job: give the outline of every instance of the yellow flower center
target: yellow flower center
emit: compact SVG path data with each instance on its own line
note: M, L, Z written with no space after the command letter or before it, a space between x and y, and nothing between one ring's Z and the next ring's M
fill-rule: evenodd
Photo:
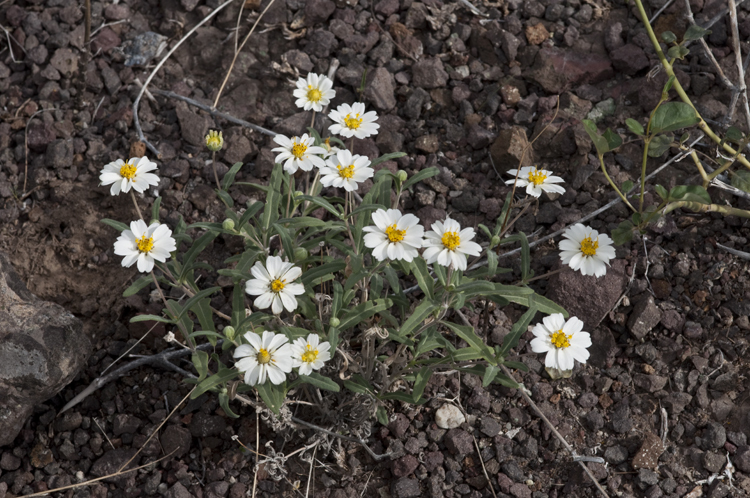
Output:
M353 164L343 168L339 165L337 166L339 173L341 177L346 179L350 179L353 177L354 171L354 166Z
M128 163L126 163L121 167L120 172L120 176L123 176L122 177L130 180L135 176L137 167Z
M346 126L350 129L358 129L361 125L363 120L360 116L358 112L353 118L351 114L349 114L344 118L344 122Z
M266 364L270 362L271 360L271 356L268 350L261 348L258 352L257 356L256 357L258 363L261 364Z
M214 130L210 130L208 135L206 137L206 145L208 149L215 152L219 150L223 147L223 136L221 132L218 133Z
M594 241L589 237L587 237L581 241L580 245L580 249L582 253L586 256L594 256L598 247L598 240Z
M305 352L301 356L301 360L306 363L311 363L315 362L319 354L318 349L312 349L312 346L308 344L305 348Z
M322 96L322 94L319 89L308 86L307 97L308 100L312 102L317 102L321 100Z
M443 245L448 249L454 252L460 244L460 238L459 233L455 232L445 232L443 235L441 240Z
M271 282L270 288L271 287L272 292L277 293L281 292L284 288L285 286L285 282L279 279L276 279Z
M406 230L398 230L396 223L386 228L385 232L390 242L393 243L399 242L403 240L406 232Z
M291 152L294 157L300 160L305 153L307 149L307 146L301 143L295 143L292 147Z
M529 171L528 176L528 181L536 186L543 184L547 176L543 170L539 170L535 168L533 171Z
M145 234L140 238L136 240L137 247L140 252L145 253L150 252L153 248L154 242L152 237L146 238Z
M562 330L559 330L551 335L551 341L555 347L564 349L570 346L569 338L572 338L572 334L567 336Z

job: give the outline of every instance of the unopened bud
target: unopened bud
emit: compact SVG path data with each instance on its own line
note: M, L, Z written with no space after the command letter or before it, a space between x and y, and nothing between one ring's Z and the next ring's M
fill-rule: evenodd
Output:
M215 152L221 150L224 144L223 135L221 131L210 130L208 134L205 138L205 142L207 147L210 151Z
M233 341L235 335L235 331L234 327L230 326L226 326L223 330L224 335L226 336L228 340Z
M305 193L301 191L295 191L295 198L298 197L305 195Z
M233 220L229 218L228 218L224 220L222 224L222 228L226 230L233 230L235 226L235 224Z
M337 327L340 325L340 321L338 318L334 317L332 317L329 322L331 327Z
M401 182L405 182L408 178L408 174L406 171L402 170L398 170L397 172L397 176Z
M500 242L500 237L498 236L493 236L491 240L490 246L493 247L497 246Z
M303 247L296 247L294 250L294 260L296 261L300 261L306 259L309 255L308 251Z

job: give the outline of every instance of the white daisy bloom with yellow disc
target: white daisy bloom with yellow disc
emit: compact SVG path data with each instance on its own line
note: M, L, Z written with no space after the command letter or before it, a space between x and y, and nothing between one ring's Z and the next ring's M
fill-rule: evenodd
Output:
M326 166L320 169L321 176L320 181L323 186L343 187L347 191L356 191L358 188L358 184L374 176L374 170L369 167L370 161L367 157L358 155L353 155L347 150L339 150L336 154L330 157L326 162Z
M297 98L295 104L306 111L313 110L319 113L335 96L336 92L332 89L333 83L331 79L324 75L320 75L313 73L309 73L306 79L301 77L296 83L297 89L293 91L293 96Z
M574 366L574 360L584 363L590 358L587 348L592 345L590 334L582 331L584 323L576 317L572 317L566 322L563 315L559 313L550 315L544 318L542 323L537 324L532 331L535 336L530 343L533 353L546 353L545 366L549 369L554 369L564 372L572 370Z
M289 138L280 134L275 136L273 140L281 146L272 149L272 152L279 152L275 159L275 163L283 163L285 171L290 174L294 174L299 168L305 171L310 171L315 167L321 167L325 166L325 161L319 156L325 154L326 150L322 147L314 146L314 138L304 134L300 137L296 137Z
M356 101L353 105L345 104L340 105L337 109L329 113L329 118L335 122L329 127L329 131L333 134L338 134L347 138L354 137L362 139L377 134L380 125L374 122L377 120L377 113L374 111L365 112L365 105Z
M535 166L521 167L520 172L516 169L510 170L507 173L517 178L517 187L526 187L526 194L536 197L540 197L542 192L565 194L565 189L555 184L564 182L563 179L557 176L553 176L551 171L539 169ZM516 179L505 181L506 185L516 183Z
M448 216L444 222L437 221L430 227L434 230L425 233L424 250L423 256L428 264L436 262L441 265L448 267L452 265L454 269L462 271L466 270L467 264L467 256L478 256L481 252L481 246L471 240L476 236L473 228L466 228L462 230L460 224Z
M160 180L158 176L150 172L157 169L157 165L144 156L140 158L130 158L127 162L119 159L104 166L99 177L101 185L111 185L110 192L113 196L118 195L121 191L127 193L132 188L137 192L142 193L150 187L158 184Z
M130 267L137 262L137 267L140 272L148 273L154 268L154 261L165 262L171 252L176 250L176 243L168 226L157 222L153 223L148 227L142 219L130 223L130 230L124 230L114 244L114 253L119 256L123 256L122 267Z
M400 211L395 209L378 209L371 215L375 226L364 227L364 232L369 232L364 237L365 246L372 249L373 256L380 262L386 259L395 260L403 260L410 262L419 255L418 251L423 245L424 228L419 223L419 219L411 214L402 215Z
M291 346L288 342L288 338L282 334L278 334L268 331L264 331L262 337L253 332L248 332L243 336L249 344L243 344L237 347L233 354L234 358L242 358L234 364L240 372L245 372L244 379L245 383L251 386L264 384L267 379L276 385L283 383L286 378L286 373L292 372L293 364Z
M258 261L251 269L251 273L255 278L246 282L246 293L257 297L254 302L255 308L264 309L271 307L273 314L279 314L284 308L290 313L297 308L298 304L295 296L305 293L304 285L300 283L291 283L302 274L301 269L288 262L284 262L279 256L268 256L265 265Z
M314 370L318 370L323 367L325 362L331 359L330 348L329 342L320 342L318 334L309 334L306 339L301 337L295 340L291 345L292 353L293 367L299 367L299 375L309 375Z
M583 275L593 275L598 277L605 276L610 260L615 258L616 254L610 237L582 224L578 223L566 229L562 236L566 239L559 242L560 256L563 264L567 264L574 270L580 270Z

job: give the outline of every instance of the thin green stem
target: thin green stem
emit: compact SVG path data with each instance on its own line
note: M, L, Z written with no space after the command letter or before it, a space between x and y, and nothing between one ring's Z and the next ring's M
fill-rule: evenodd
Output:
M602 155L598 155L602 171L608 181L613 188L623 201L629 208L635 212L638 212L631 204L626 197L620 190L609 176L604 163Z
M664 214L668 213L679 208L685 208L697 213L706 213L715 212L720 213L726 216L736 216L746 218L750 218L750 211L740 209L729 206L710 204L704 204L692 201L676 201L667 205L664 210Z
M218 190L222 190L220 182L218 176L216 165L216 151L213 151L212 162L213 171L217 188Z
M145 218L144 218L138 205L134 190L131 188L130 192L132 200L139 218L145 222Z
M643 211L643 207L645 191L645 181L647 165L648 153L648 149L650 144L651 138L647 136L644 140L641 174L640 185L639 213ZM649 120L649 128L651 120Z

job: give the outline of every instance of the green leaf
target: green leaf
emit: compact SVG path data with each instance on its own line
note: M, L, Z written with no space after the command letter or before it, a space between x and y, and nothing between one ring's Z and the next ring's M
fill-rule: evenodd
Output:
M296 199L306 200L320 207L322 207L332 214L338 219L342 218L342 212L340 211L328 201L324 198L316 196L301 195L296 197Z
M221 391L218 395L219 403L225 414L231 418L239 418L239 415L234 412L231 408L229 404L229 396Z
M340 325L337 327L341 332L355 326L376 314L389 308L393 303L388 299L375 299L358 305L345 312L340 320Z
M683 41L688 41L697 40L713 32L712 31L701 27L695 24L691 24L686 31L683 37Z
M292 240L292 237L288 229L284 227L278 223L274 223L272 226L273 230L279 235L285 255L290 259L288 260L293 260L294 256L294 249L295 245Z
M471 347L479 351L484 359L491 362L494 361L494 353L492 349L487 346L484 342L476 333L473 327L460 325L451 322L441 321L440 323L448 327Z
M418 403L423 395L425 388L429 380L433 373L432 369L428 367L424 367L418 371L413 385L412 392L412 398L414 403Z
M670 200L679 200L697 202L704 204L711 204L711 199L708 193L702 186L696 185L692 185L688 186L675 186L670 192Z
M602 136L607 141L608 151L612 151L622 145L622 138L616 133L611 130L612 129L607 128Z
M525 372L529 372L529 367L525 364L521 362L511 361L504 361L503 364L509 368L511 368Z
M626 220L617 225L619 226L612 231L612 238L615 245L621 245L626 243L632 240L634 225L630 220Z
M204 298L198 301L192 308L192 310L196 315L202 328L207 331L213 332L215 329L212 312L210 305L210 299ZM217 343L213 336L209 336L209 340L213 346Z
M147 321L154 321L164 323L173 324L177 323L175 321L161 316L149 314L144 314L142 315L137 315L131 318L130 321L132 323Z
M674 43L677 39L675 34L673 32L669 31L664 31L661 35L662 39L665 43L670 44Z
M426 262L423 258L419 257L413 260L410 264L414 275L420 288L425 294L428 299L434 299L434 279L429 273L429 269Z
M492 365L487 365L484 372L482 383L483 387L489 386L494 380L497 375L500 371L499 367Z
M101 220L102 223L111 227L115 229L119 232L125 231L126 230L130 230L129 226L121 222L114 220L106 218Z
M192 309L196 304L196 303L202 299L206 298L212 294L216 292L221 291L221 287L217 286L205 289L198 292L187 300L184 304L182 310L176 318L176 320L180 320L189 311L196 311Z
M207 352L199 350L192 354L192 361L199 375L198 382L202 381L206 377L208 370L209 356Z
M629 192L633 188L634 184L631 180L626 180L621 186L621 190L625 193Z
M236 175L243 166L242 162L235 163L223 177L221 182L223 190L226 191L230 188L234 181Z
M583 120L584 128L594 144L598 155L603 155L609 151L609 148L607 140L599 134L596 126L594 122L590 120Z
M385 274L386 279L388 282L391 289L394 294L400 294L401 292L400 285L397 272L390 265L386 265L383 270Z
M497 218L493 236L499 236L501 230L503 225L504 220L506 220L509 210L512 205L512 197L513 193L511 189L506 196L505 201L503 205L501 213Z
M272 224L279 218L279 206L281 198L280 189L283 178L283 166L280 164L275 164L271 175L262 216L261 219L261 228L263 233L267 233Z
M669 48L668 53L668 58L683 60L690 52L688 48L682 45L677 45Z
M310 384L321 389L334 392L340 392L340 387L335 381L316 372L311 372L311 375L299 375L298 379L301 383L305 383Z
M232 317L231 324L239 333L240 324L245 318L246 313L245 310L245 292L244 287L238 281L234 286L232 300Z
M652 138L648 146L648 157L661 157L671 146L673 139L673 134L665 134L663 135L658 135Z
M662 185L656 184L655 186L655 190L656 192L662 200L666 201L669 197L669 193L667 191Z
M229 194L229 193L224 190L214 189L214 190L219 198L227 207L231 208L234 206L234 202L232 198Z
M371 168L384 162L402 157L406 155L404 152L391 152L393 153L388 153L381 156L377 158L372 161L369 167Z
M626 119L626 124L630 131L635 134L641 136L645 135L645 131L642 125L637 121L631 118Z
M569 315L565 309L556 303L546 297L535 294L533 296L533 301L539 312L546 314L562 313L566 319Z
M740 170L735 172L731 177L731 185L745 192L750 192L750 171L746 170Z
M151 218L152 222L158 222L159 220L159 214L162 197L160 196L158 197L157 197L152 206L152 216Z
M416 307L412 313L402 325L400 328L400 334L407 337L411 337L412 333L421 325L423 321L439 308L439 304L431 300L425 299Z
M671 75L668 79L663 88L662 93L662 101L666 101L669 97L668 94L672 87L676 79L675 75ZM656 105L661 105L662 102L660 102Z
M344 380L344 386L351 391L356 393L365 394L373 394L374 390L372 386L359 374L355 374L348 380Z
M498 355L500 357L505 358L510 350L516 346L522 334L526 332L531 321L537 312L537 307L531 298L531 304L529 308L518 320L513 326L510 333L504 337L502 346Z
M745 139L744 135L741 130L731 125L727 130L725 134L725 140L736 143L740 143Z
M123 292L123 297L129 297L134 295L147 286L153 281L151 275L147 275L139 278L132 284Z
M389 424L389 420L386 409L381 405L379 405L376 410L376 417L378 421L381 425L386 426Z
M346 267L346 262L341 260L337 260L310 269L303 273L300 280L305 286L307 288L312 288L317 280L323 277L334 274L345 269Z
M235 379L238 374L238 370L224 368L217 373L205 379L197 385L191 395L191 399L195 399L204 393L211 390L224 383Z
M197 240L195 240L189 250L185 254L183 260L183 268L178 280L183 282L189 270L190 271L195 260L198 256L206 247L212 243L214 239L218 236L218 232L209 231L200 236Z
M420 171L415 174L404 183L402 188L405 190L417 183L431 177L438 175L440 171L438 167L430 167Z
M498 265L498 257L497 253L493 250L487 250L485 253L488 263L487 267L488 273L488 278L492 278L496 274Z
M279 411L283 404L286 398L286 383L284 383L277 385L271 383L269 379L263 384L254 386L258 393L266 405L275 415L279 415Z
M658 108L654 114L651 123L651 133L655 135L661 133L665 133L692 126L698 123L700 119L693 108L688 104L681 102L664 102Z

